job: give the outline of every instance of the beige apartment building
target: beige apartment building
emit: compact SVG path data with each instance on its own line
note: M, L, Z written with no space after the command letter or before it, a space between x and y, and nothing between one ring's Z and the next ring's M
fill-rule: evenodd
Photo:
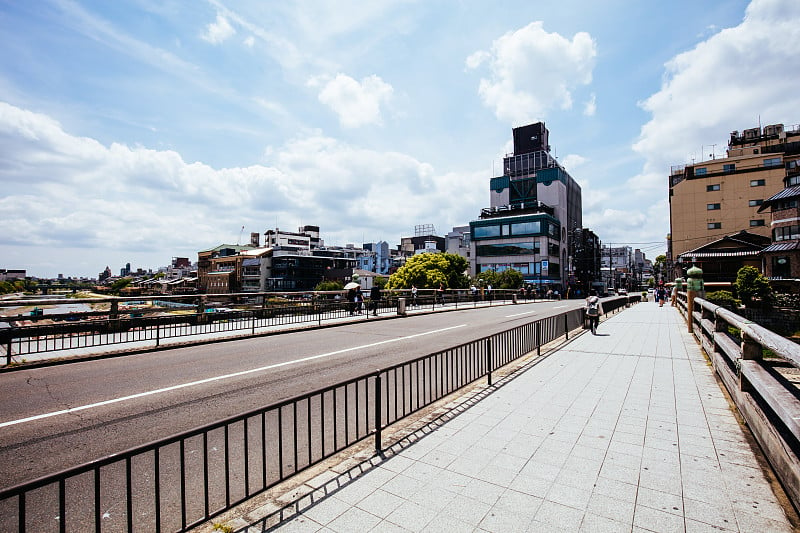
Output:
M800 175L800 126L785 130L782 124L731 132L726 157L671 168L669 187L670 217L671 236L668 259L678 262L681 254L743 230L771 238L771 217L760 208L764 202L780 191L794 183Z

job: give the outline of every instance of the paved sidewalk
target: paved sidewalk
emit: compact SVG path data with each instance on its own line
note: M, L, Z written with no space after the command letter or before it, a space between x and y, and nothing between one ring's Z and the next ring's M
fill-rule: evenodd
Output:
M787 532L793 529L752 447L698 347L675 309L644 302L601 322L597 337L586 333L505 382L494 391L410 445L398 448L396 453L353 480L343 484L275 528L282 532L363 532L452 531L457 532L576 531L696 531ZM237 519L236 531L261 531L263 526L244 528Z

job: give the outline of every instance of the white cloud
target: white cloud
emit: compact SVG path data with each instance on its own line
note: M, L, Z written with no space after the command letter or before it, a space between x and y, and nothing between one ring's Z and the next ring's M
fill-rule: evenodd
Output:
M0 235L0 244L8 250L17 249L35 275L55 275L35 270L62 248L77 248L102 259L114 253L125 254L136 264L135 254L158 254L166 264L171 256L193 256L199 250L234 241L242 224L250 231L263 232L277 223L282 228L308 223L320 225L327 243L341 244L409 235L420 221L434 223L441 232L448 231L447 224L466 222L485 202L485 172L437 174L432 166L402 153L370 151L317 134L296 139L266 152L267 164L238 168L215 169L202 163L186 163L178 153L114 144L106 147L94 139L72 136L50 117L0 102L0 144L8 148L0 152L0 167L3 171L4 188L0 203L0 226L9 229Z
M251 35L246 38L243 42L244 45L249 48L253 48L255 44L255 38Z
M572 173L587 162L587 160L585 157L575 154L569 154L562 159L561 163L568 172Z
M366 77L359 82L351 77L340 73L326 83L318 95L319 101L329 107L338 115L341 125L346 128L353 128L373 124L382 124L381 105L390 101L393 93L393 88L379 77L374 75ZM313 79L308 81L310 86L314 86L319 83L319 79Z
M219 44L223 42L234 35L235 35L236 31L232 26L226 17L218 13L215 22L207 24L205 32L200 36L205 40L213 44Z
M723 30L688 51L673 57L666 65L666 74L661 89L639 105L651 114L651 119L642 127L640 137L632 148L646 158L643 172L630 183L636 187L653 187L658 180L662 192L671 166L707 158L712 144L717 143L717 149L727 146L728 132L757 126L760 117L762 124L789 123L798 119L797 110L800 106L800 94L796 90L795 77L786 74L800 70L800 57L785 44L800 39L800 3L792 0L754 0L747 9L743 22L738 26Z
M593 93L588 101L584 105L584 110L583 112L585 116L594 116L596 112L596 95Z
M572 92L576 87L590 84L597 53L595 43L588 33L579 32L570 40L556 33L546 33L540 20L518 30L507 33L492 43L491 52L479 51L470 55L465 64L470 68L476 68L485 63L489 64L492 77L480 79L479 93L486 105L493 109L498 118L516 123L524 123L542 119L548 110L555 108L570 109L572 105Z

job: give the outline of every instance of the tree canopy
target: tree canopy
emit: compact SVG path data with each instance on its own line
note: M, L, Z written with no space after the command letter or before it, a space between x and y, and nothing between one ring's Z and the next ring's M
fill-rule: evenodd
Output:
M408 289L414 285L418 288L438 288L441 282L447 288L467 288L469 284L469 279L465 273L468 268L468 263L466 259L458 254L444 253L423 253L407 259L407 263L390 276L387 288L392 289Z
M750 266L743 266L737 273L737 277L734 286L738 296L745 305L752 302L755 297L763 301L767 301L772 291L769 282L760 272L757 268Z
M489 285L496 289L517 289L523 285L524 281L524 277L518 270L512 269L507 269L499 273L492 270L487 270L480 273L477 278L484 286Z

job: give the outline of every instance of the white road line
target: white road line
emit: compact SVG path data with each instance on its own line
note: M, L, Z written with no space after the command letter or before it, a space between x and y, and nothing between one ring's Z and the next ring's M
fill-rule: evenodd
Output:
M534 314L536 314L536 311L528 311L526 312L508 315L505 316L505 318L510 318L527 315Z
M554 306L553 309L557 309L569 307L566 305L562 305L560 306Z
M407 336L339 350L257 368L195 381L113 399L71 408L0 423L1 428L51 417L64 414L74 413L80 411L167 392L255 373L323 358L344 353L430 335L464 327L466 324L454 326L430 331Z

